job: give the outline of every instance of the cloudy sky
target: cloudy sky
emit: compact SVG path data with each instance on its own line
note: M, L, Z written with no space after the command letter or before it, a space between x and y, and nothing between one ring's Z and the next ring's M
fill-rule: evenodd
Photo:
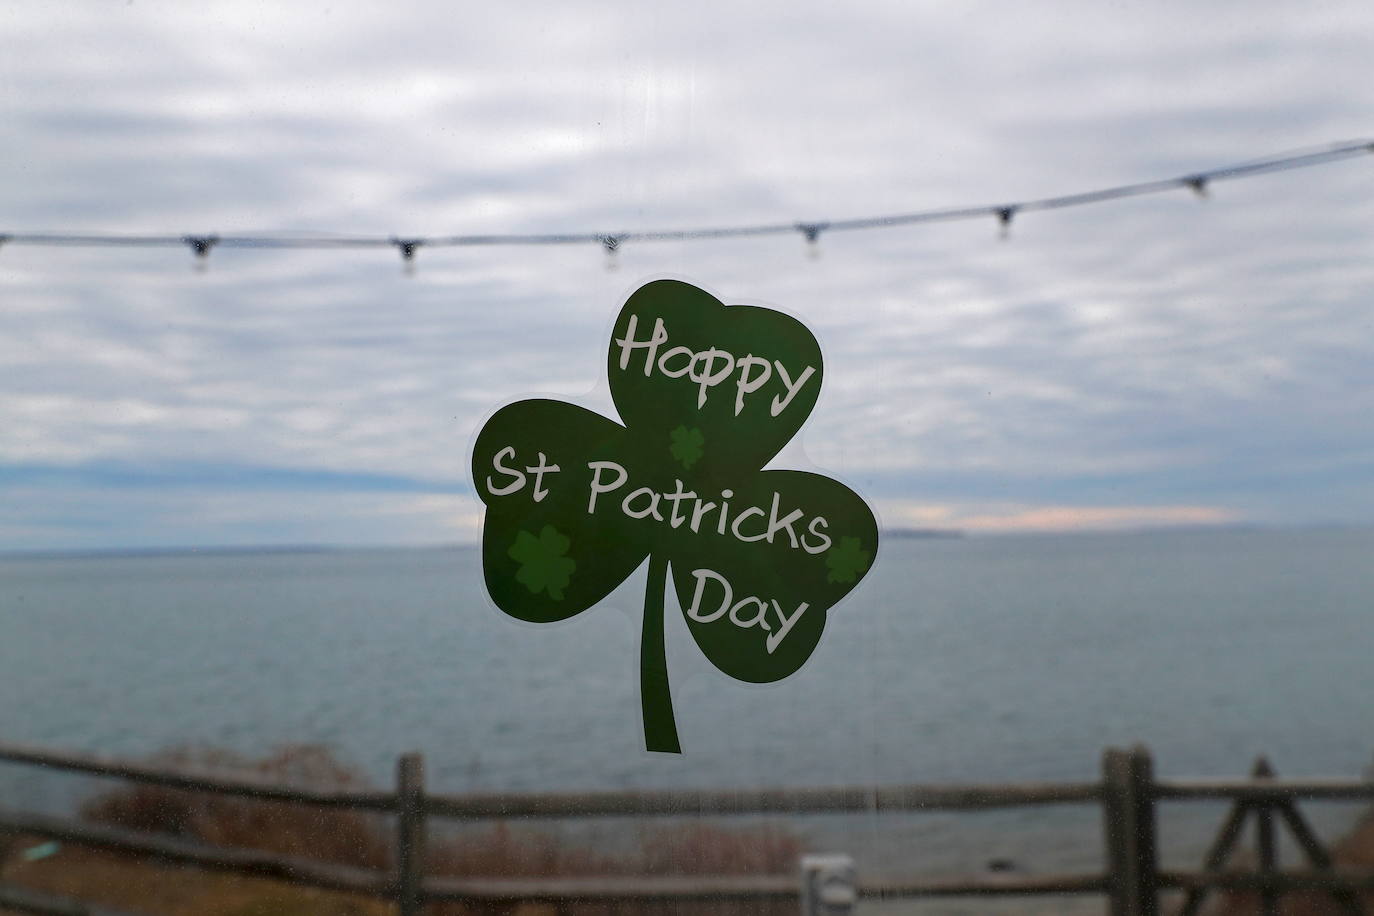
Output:
M827 354L826 387L803 437L804 459L845 479L875 503L886 526L955 526L986 532L1201 523L1363 523L1374 517L1374 157L1217 185L1208 201L1180 193L1019 217L1005 242L991 220L825 235L813 260L799 237L626 245L612 271L597 246L421 250L412 276L393 251L215 251L201 273L186 250L0 247L0 550L318 543L426 544L472 540L481 523L464 464L476 427L498 405L531 393L555 394L612 413L602 372L610 321L627 292L652 275L689 276L730 301L774 303L812 326ZM628 230L839 218L1016 200L1174 175L1374 135L1374 14L1367 4L838 3L536 4L130 3L0 5L0 232L443 234Z

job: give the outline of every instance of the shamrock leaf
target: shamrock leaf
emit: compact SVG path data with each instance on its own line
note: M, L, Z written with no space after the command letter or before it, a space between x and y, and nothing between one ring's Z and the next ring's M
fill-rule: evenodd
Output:
M876 522L864 502L845 486L823 475L789 470L755 472L735 487L730 502L730 524L701 526L700 535L682 534L672 546L674 588L693 637L706 656L723 672L744 682L765 683L782 679L800 668L818 644L829 608L852 590L857 581L831 582L823 559L838 525L852 526L861 541L876 549L878 537Z
M700 429L696 428L689 429L680 425L670 433L671 439L670 454L681 463L684 468L689 470L703 454L704 437Z
M552 600L561 601L564 596L563 591L576 567L575 561L564 556L570 545L570 539L560 534L552 525L545 525L537 538L527 531L520 531L514 544L507 553L521 565L515 577L517 581L524 585L533 593L547 591Z
M830 571L827 577L828 582L852 583L869 567L870 554L862 549L860 539L853 537L841 537L839 546L828 551L826 559L826 565Z
M761 468L794 436L810 413L820 390L822 363L820 349L812 333L797 320L774 310L748 306L725 306L708 293L682 281L662 280L648 283L630 296L616 321L607 359L612 398L623 421L642 441L665 442L676 427L699 428L712 446L692 473L713 478Z
M517 402L497 410L478 435L474 448L473 482L488 506L483 531L483 566L487 589L494 602L506 613L528 622L553 622L569 618L599 602L643 561L647 549L635 540L639 522L609 512L587 513L588 486L592 476L586 463L597 458L616 460L625 429L611 420L574 405L555 400L537 399ZM546 591L533 592L519 580L521 561L509 553L522 531L540 532L547 524L570 539L564 555L575 570L557 599Z
M787 677L803 665L818 644L829 610L865 576L878 545L877 523L865 503L845 485L816 473L761 469L801 427L818 397L823 368L818 343L799 321L776 311L750 306L727 306L691 284L662 279L639 288L626 302L614 325L607 361L612 396L624 425L568 403L544 399L520 401L498 410L479 432L472 454L473 485L486 505L482 563L489 593L503 611L525 621L564 620L598 603L648 557L648 574L640 648L640 688L646 746L651 750L679 752L664 647L664 598L670 570L673 589L694 641L715 667L740 680L764 684Z

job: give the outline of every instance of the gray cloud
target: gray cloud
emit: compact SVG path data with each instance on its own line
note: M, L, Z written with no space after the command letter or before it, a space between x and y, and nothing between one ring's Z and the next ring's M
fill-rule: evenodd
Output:
M0 249L0 484L9 508L0 525L0 546L329 539L332 532L410 542L460 536L475 510L459 496L409 497L387 526L366 521L388 494L314 491L298 502L246 485L175 512L148 490L83 490L83 512L70 513L71 489L7 482L6 468L207 465L459 481L474 426L496 405L531 392L581 395L600 383L606 330L617 303L640 277L668 272L696 277L731 300L770 301L804 318L823 340L827 385L804 440L810 458L872 488L902 519L1026 514L1026 507L1210 506L1222 517L1271 521L1368 520L1374 475L1370 161L1215 185L1210 201L1178 195L1018 217L1005 244L990 221L822 236L820 260L805 260L801 239L628 245L609 274L597 248L421 250L417 276L403 277L394 252L214 252L207 274L192 274L185 250ZM640 8L598 3L558 10L516 3L498 7L293 5L289 9L10 6L0 16L0 133L9 177L0 187L0 230L421 233L636 229L864 215L1023 198L1180 173L1267 153L1374 133L1374 93L1366 77L1372 14L1360 3L1285 8L1224 4L1119 9L1078 2L1017 9L995 4ZM226 520L218 499L232 501L248 522Z

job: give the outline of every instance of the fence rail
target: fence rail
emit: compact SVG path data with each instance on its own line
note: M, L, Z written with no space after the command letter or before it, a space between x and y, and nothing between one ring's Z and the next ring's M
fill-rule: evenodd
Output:
M423 759L417 754L404 755L397 761L395 789L387 791L330 790L274 784L258 778L166 769L103 757L0 744L0 761L240 798L392 814L396 822L395 868L383 871L157 835L0 807L0 833L23 834L205 869L256 876L394 901L401 916L417 916L427 902L542 903L799 900L802 892L797 878L785 875L504 879L423 875L430 819L487 820L516 817L550 819L955 811L1063 804L1094 804L1102 808L1107 869L1103 873L1018 875L990 874L970 878L894 880L859 884L859 895L874 898L1099 894L1108 896L1113 916L1158 914L1160 890L1186 891L1183 913L1196 913L1207 893L1218 889L1258 892L1264 914L1275 914L1282 893L1317 890L1329 894L1351 913L1362 913L1357 894L1374 891L1374 869L1338 868L1296 810L1299 799L1374 800L1374 781L1277 780L1264 762L1245 780L1155 780L1151 754L1143 748L1105 751L1100 782L942 786L829 787L735 791L663 791L526 794L442 795L425 792ZM1200 872L1160 870L1156 832L1159 801L1230 800L1235 805ZM120 916L107 909L43 897L19 888L0 886L0 908L60 916ZM1240 872L1224 868L1248 816L1256 818L1260 859L1258 871ZM1311 864L1305 871L1279 869L1274 838L1277 822L1286 825Z
M103 777L120 778L148 785L154 785L261 800L303 803L328 807L391 812L396 808L396 793L383 791L323 790L302 786L286 786L248 775L230 776L166 768L90 754L61 752L15 744L0 744L0 762L29 765Z

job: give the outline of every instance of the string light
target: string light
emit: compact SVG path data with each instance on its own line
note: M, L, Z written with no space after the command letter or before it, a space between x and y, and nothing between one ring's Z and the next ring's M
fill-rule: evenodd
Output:
M1006 241L1009 237L1011 224L1017 210L1017 206L1004 206L996 209L996 213L999 224L999 239Z
M190 245L202 270L212 247L276 249L340 249L397 248L408 271L413 269L415 253L420 246L449 247L580 244L599 243L606 252L608 270L617 268L617 252L626 242L724 239L802 233L811 257L819 254L818 241L820 232L892 228L924 223L996 217L1001 237L1007 238L1014 215L1025 212L1069 208L1186 188L1204 199L1215 182L1320 165L1374 153L1374 142L1363 140L1325 146L1311 151L1271 157L1167 179L1137 183L1060 196L993 205L977 205L892 215L832 220L685 229L609 233L593 232L415 237L303 236L139 235L0 232L0 245L152 247Z
M208 257L211 250L220 240L216 235L202 236L188 236L182 236L182 241L190 247L195 257L194 268L197 272L205 272L208 267Z
M403 239L392 236L388 241L396 246L401 254L404 272L408 275L414 275L416 250L426 242L422 239Z
M607 271L614 271L618 270L619 266L617 255L621 242L619 236L609 235L598 236L598 240L602 245L606 254L605 266Z
M808 257L814 260L819 258L820 252L818 242L821 231L826 228L827 224L821 223L797 223L795 228L803 234L806 244Z
M1205 199L1209 197L1207 178L1201 175L1196 175L1183 179L1183 183L1193 190L1196 196L1201 199Z

